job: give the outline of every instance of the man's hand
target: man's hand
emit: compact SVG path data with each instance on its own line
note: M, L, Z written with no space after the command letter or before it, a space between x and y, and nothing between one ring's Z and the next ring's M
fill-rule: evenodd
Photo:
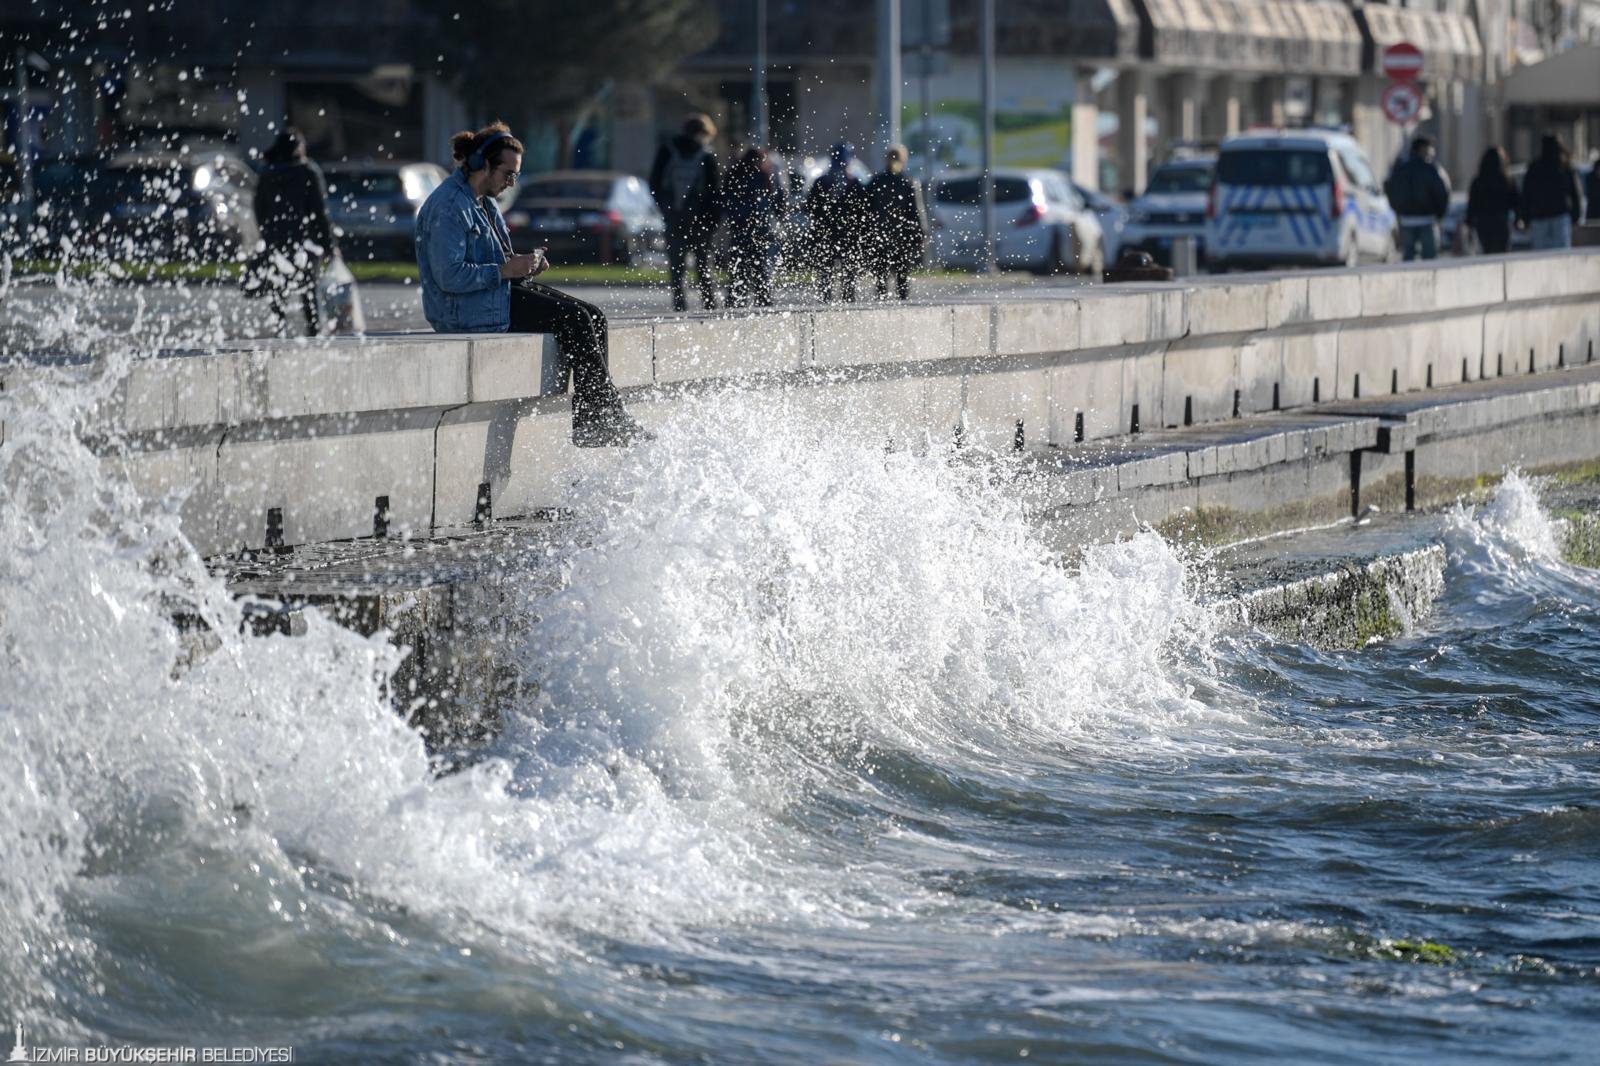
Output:
M532 255L537 258L537 265L531 273L533 277L543 273L549 269L551 265L548 260L546 254L546 250L542 247L534 249Z
M537 253L513 255L500 265L499 272L501 278L511 280L532 276L548 266L541 254Z

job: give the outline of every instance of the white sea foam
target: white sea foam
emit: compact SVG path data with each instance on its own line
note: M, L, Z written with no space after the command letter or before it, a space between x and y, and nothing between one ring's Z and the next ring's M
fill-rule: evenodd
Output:
M1564 597L1572 580L1587 583L1580 570L1562 561L1562 528L1539 501L1540 480L1513 470L1504 478L1489 500L1478 506L1460 504L1451 512L1446 528L1446 542L1451 564L1466 580L1453 583L1478 605L1492 608L1531 596L1542 598Z
M530 557L524 666L542 689L480 766L435 780L419 738L388 708L382 682L397 660L390 646L314 620L303 637L242 637L239 611L182 540L172 513L147 509L74 438L72 407L1 399L9 436L0 450L0 673L8 768L0 778L0 998L13 1015L41 1011L95 947L69 909L96 882L194 853L187 840L228 847L280 880L308 862L463 939L513 937L525 950L554 950L573 933L672 938L699 922L840 922L919 905L916 891L852 853L805 805L818 792L852 804L873 790L861 753L888 750L987 773L1023 775L1041 745L1158 742L1200 709L1171 678L1170 651L1204 627L1177 557L1152 533L1089 553L1078 572L1066 572L1041 550L1012 495L977 465L932 450L901 452L729 395L692 404L652 443L575 488L571 547L550 560ZM170 616L177 605L203 617L221 645L192 666ZM868 806L851 838L885 830ZM564 572L559 592L543 584L549 564ZM276 917L310 923L303 906Z

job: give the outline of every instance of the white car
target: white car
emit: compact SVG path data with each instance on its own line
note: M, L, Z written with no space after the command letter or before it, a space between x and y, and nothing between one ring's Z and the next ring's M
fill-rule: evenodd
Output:
M1215 161L1213 154L1186 153L1163 162L1152 174L1145 190L1128 205L1128 216L1121 235L1121 247L1137 249L1149 253L1157 264L1173 266L1174 243L1179 239L1190 238L1195 241L1197 258L1203 262L1205 254L1206 197L1212 183Z
M1001 267L1024 268L1047 274L1072 271L1098 278L1105 268L1105 246L1100 224L1063 172L1050 169L997 168L994 173L996 262ZM947 266L975 268L983 264L983 193L981 171L956 171L935 179L930 199L930 215L932 259Z
M1364 260L1389 261L1397 258L1397 218L1356 140L1341 131L1315 129L1273 129L1229 137L1221 146L1207 211L1206 265L1212 271L1292 265L1355 266Z

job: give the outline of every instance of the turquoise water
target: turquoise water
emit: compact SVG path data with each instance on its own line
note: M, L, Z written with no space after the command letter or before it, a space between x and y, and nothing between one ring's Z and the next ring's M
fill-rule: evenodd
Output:
M890 1062L1594 1061L1600 1026L1600 744L1594 682L1600 667L1597 575L1559 562L1534 484L1514 478L1488 506L1451 519L1445 598L1406 637L1330 653L1216 627L1194 594L1194 568L1151 533L1092 553L1070 570L1052 561L1001 480L937 454L902 454L732 398L575 488L570 542L506 564L527 579L508 656L539 686L478 765L441 778L383 698L394 651L320 623L302 637L240 637L237 611L164 518L100 472L60 416L13 411L0 457L0 727L6 736L0 802L0 1023L24 1022L31 1044L294 1045L299 1061ZM209 617L220 646L193 661L167 619L175 602Z

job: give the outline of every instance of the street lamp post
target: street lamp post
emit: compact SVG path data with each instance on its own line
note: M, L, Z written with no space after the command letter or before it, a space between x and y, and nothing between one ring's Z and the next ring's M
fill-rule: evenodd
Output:
M920 32L921 36L920 45L921 64L920 77L921 117L921 141L922 179L926 189L933 177L933 140L931 130L930 82L932 59L932 20L930 0L920 0L921 6Z
M982 0L981 19L981 54L982 162L983 236L982 271L992 275L996 270L995 190L994 173L994 69L995 53L994 30L994 0Z
M27 132L28 96L28 68L30 56L26 48L18 47L15 53L15 86L14 99L16 119L14 142L14 159L18 177L19 202L17 231L23 236L24 247L29 246L33 211L33 182Z
M878 0L878 127L877 147L880 163L886 165L888 146L899 141L902 87L901 50L901 0Z
M750 103L752 144L766 146L768 139L768 113L766 83L767 49L767 0L756 0L755 60Z

